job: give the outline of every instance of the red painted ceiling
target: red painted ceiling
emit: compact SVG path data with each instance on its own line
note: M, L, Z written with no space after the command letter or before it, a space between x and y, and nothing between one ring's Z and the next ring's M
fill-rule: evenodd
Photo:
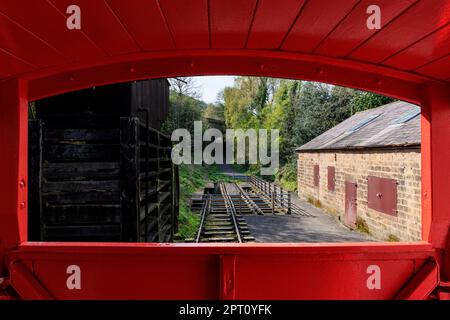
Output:
M450 0L186 0L0 0L0 79L31 75L37 71L63 69L76 64L87 66L100 63L104 58L119 57L140 53L167 52L205 49L264 50L309 54L344 61L356 62L383 67L450 83ZM66 28L66 7L76 3L81 9L81 30L70 30ZM381 7L382 30L370 30L366 27L367 7L374 4Z

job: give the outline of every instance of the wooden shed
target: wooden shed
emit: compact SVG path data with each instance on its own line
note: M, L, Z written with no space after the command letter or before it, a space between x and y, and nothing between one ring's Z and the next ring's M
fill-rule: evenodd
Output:
M178 203L178 173L171 160L171 139L158 131L168 112L169 96L169 85L166 78L92 88L56 96L38 101L31 107L29 129L29 239L36 241L111 241L142 242L170 242L177 227Z

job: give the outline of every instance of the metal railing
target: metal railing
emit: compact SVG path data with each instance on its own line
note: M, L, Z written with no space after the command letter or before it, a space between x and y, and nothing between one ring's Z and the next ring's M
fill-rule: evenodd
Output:
M250 185L262 194L271 201L272 206L272 210L275 211L276 207L282 209L286 210L286 214L291 214L291 210L292 206L290 193L279 186L275 184L255 176L248 176L248 181Z

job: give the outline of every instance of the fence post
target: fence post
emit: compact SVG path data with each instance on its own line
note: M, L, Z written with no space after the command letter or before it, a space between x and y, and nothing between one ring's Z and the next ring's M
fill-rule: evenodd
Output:
M292 213L291 208L291 195L289 191L287 191L288 199L288 209L287 213L290 214Z
M239 199L239 215L242 215L242 196L240 196Z
M139 231L139 217L140 183L139 179L140 165L139 161L140 153L139 126L138 118L121 117L120 120L120 148L121 192L120 196L121 208L121 217L122 241L130 242L134 242L138 241L140 236Z
M275 208L275 189L273 189L272 192L272 214L274 214ZM270 184L269 186L269 191L270 189Z

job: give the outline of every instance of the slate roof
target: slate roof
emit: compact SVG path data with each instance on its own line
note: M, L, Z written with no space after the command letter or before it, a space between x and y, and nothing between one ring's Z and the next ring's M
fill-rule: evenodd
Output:
M380 107L360 112L349 118L307 143L297 149L298 152L325 150L358 149L388 147L396 147L419 146L421 142L420 107L406 102L398 101Z

